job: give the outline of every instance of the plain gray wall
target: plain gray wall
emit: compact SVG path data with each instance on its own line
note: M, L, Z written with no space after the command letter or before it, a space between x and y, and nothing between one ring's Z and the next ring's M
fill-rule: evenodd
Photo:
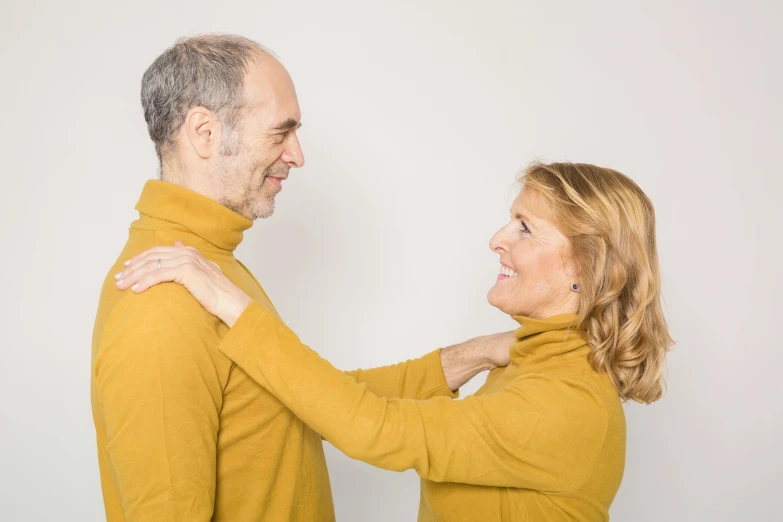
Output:
M8 2L0 19L2 194L2 312L0 518L5 521L93 521L103 517L89 396L90 340L100 283L125 240L143 182L156 176L156 159L140 109L139 86L143 70L178 36L206 32L233 32L256 39L276 51L296 81L305 124L300 134L308 164L290 176L271 220L257 222L237 252L263 283L286 320L305 340L342 369L392 363L471 336L512 328L515 324L485 302L499 265L487 242L507 216L516 172L534 158L591 162L621 170L634 178L656 203L667 315L677 344L669 359L669 392L661 402L649 407L628 404L627 473L612 510L613 520L635 522L780 520L783 344L781 337L781 146L783 142L783 2L544 2L536 1L428 2L309 1L299 2ZM329 446L327 452L339 521L414 521L419 496L416 474L385 472L348 459Z

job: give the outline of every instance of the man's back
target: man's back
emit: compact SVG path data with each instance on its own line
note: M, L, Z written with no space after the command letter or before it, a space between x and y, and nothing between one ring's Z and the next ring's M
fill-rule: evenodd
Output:
M197 248L209 259L218 264L226 276L258 302L274 311L272 304L257 281L232 254L252 222L204 196L163 181L149 181L137 206L142 218L132 224L127 244L104 282L93 336L91 394L97 437L102 487L108 520L228 520L236 522L270 520L334 520L334 515L328 476L320 436L308 428L285 407L215 349L229 328L209 314L178 284L161 285L141 294L117 291L112 274L123 270L122 261L154 245L171 245L178 239Z

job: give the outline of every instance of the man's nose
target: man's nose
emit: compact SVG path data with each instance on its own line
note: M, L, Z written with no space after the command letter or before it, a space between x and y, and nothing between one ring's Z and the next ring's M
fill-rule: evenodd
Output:
M301 146L297 136L293 132L290 145L286 147L286 148L281 159L291 167L294 168L298 168L304 166L305 160Z

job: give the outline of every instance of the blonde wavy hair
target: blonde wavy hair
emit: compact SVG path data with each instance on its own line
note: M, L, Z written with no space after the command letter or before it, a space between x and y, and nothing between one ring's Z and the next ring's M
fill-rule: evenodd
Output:
M524 190L535 190L551 205L542 205L538 213L553 223L570 241L580 291L579 328L592 347L589 361L594 370L607 374L623 400L651 403L663 396L665 386L663 374L666 353L673 343L668 331L661 304L661 288L655 229L655 217L652 202L631 179L617 171L588 164L533 162L519 178Z

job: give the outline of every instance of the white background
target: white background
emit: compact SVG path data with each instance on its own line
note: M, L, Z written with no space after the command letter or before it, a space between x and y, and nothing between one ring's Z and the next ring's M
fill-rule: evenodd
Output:
M287 180L275 216L252 227L238 253L262 282L288 323L310 344L341 368L365 367L396 362L475 335L513 328L515 324L485 301L499 264L487 241L507 217L516 172L534 158L590 162L620 170L635 179L656 204L667 316L677 345L669 358L669 393L655 406L627 405L628 445L626 476L612 509L613 521L780 521L783 341L781 337L781 147L783 137L783 3L777 1L552 2L530 1L310 2L4 2L0 24L2 199L0 418L0 518L5 521L93 521L103 517L89 396L90 339L101 281L123 244L144 181L156 177L156 159L140 109L139 86L144 69L178 36L221 31L248 35L274 50L293 74L306 124L300 133L308 164ZM327 447L338 521L414 521L419 497L416 474L385 472L349 459Z

